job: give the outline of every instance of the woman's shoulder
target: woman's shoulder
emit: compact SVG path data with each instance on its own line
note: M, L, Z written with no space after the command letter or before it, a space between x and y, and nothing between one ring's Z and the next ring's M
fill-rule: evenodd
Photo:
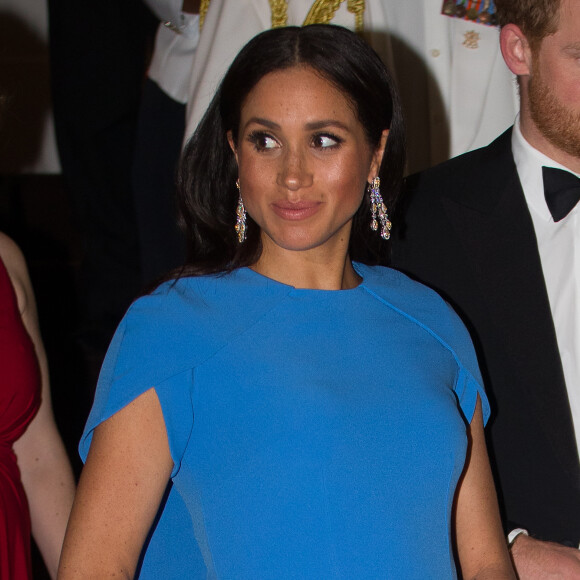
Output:
M7 272L16 295L19 309L22 314L25 311L32 298L32 289L25 258L19 246L8 236L0 231L0 258Z
M232 294L223 286L228 286L227 281L216 276L181 278L164 282L151 292L136 299L129 308L121 323L120 328L124 336L124 341L145 341L164 351L171 350L185 337L194 342L199 338L199 342L206 342L213 336L218 336L221 331L227 331L227 313L230 309Z
M125 320L131 324L150 325L154 326L158 329L195 314L198 310L202 310L206 304L203 298L204 277L185 277L163 282L150 292L139 297L130 306L125 316Z
M412 322L421 326L455 351L462 352L465 344L471 350L471 339L464 323L449 303L434 290L403 273L392 268L376 266L372 267L365 266L365 271L363 277L366 285L373 294L406 317Z
M284 292L276 288L267 288L265 284L256 283L256 277L242 271L235 271L231 273L194 277L185 277L163 283L150 293L139 298L132 304L121 322L110 348L110 355L119 360L132 361L137 364L164 369L164 372L177 372L195 366L210 356L258 320L264 312L277 303ZM145 363L143 352L149 358Z
M374 292L386 299L395 301L399 304L414 310L418 307L424 308L429 312L437 312L446 310L444 301L438 293L424 284L413 279L409 276L393 268L380 266L365 266L357 265L357 269L363 278L365 285Z
M228 329L237 319L241 322L256 315L256 310L268 309L268 304L279 299L287 290L280 285L271 284L245 267L231 272L200 276L184 277L164 282L148 294L140 297L129 308L126 317L132 324L136 323L154 326L157 331L164 329L172 331L174 327L209 324L217 331L223 325Z

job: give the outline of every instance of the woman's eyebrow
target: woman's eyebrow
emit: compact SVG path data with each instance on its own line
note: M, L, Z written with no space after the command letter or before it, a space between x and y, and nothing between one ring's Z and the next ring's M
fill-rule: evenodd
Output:
M246 127L252 123L262 125L268 128L273 129L281 129L280 125L274 122L264 118L256 117L252 117L247 121L245 125Z
M309 122L304 125L305 129L310 131L321 129L328 127L335 127L340 128L346 131L350 130L348 126L339 120L333 119L324 119L320 120ZM277 123L268 119L259 117L251 117L245 124L246 127L251 124L258 124L266 127L270 129L281 129L281 126Z
M340 128L346 131L349 131L349 127L341 121L334 119L327 119L323 120L310 122L305 124L305 128L308 130L314 130L321 129L332 126L335 127Z

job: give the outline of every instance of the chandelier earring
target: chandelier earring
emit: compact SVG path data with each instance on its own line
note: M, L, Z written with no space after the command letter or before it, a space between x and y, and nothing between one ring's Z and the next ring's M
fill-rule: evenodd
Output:
M235 230L238 237L238 241L241 245L246 239L246 218L247 216L240 190L240 183L239 178L236 181L236 186L239 192L239 196L236 211L236 219Z
M392 224L388 217L387 208L383 201L380 191L380 177L374 177L369 187L370 193L371 215L371 221L370 226L373 231L377 231L379 227L379 221L381 226L380 235L384 240L388 240L390 237L390 231L392 227Z

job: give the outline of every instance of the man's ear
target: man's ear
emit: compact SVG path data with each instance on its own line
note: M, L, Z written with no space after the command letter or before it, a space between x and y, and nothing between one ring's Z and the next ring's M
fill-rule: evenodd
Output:
M227 133L227 138L229 145L233 152L237 163L238 159L237 150L235 142L233 138L233 135L231 130L230 129Z
M389 129L384 129L382 133L380 141L378 146L373 154L369 174L367 180L370 183L374 177L378 176L381 165L383 158L389 133Z
M532 51L529 43L525 35L517 25L510 23L502 27L500 33L500 46L503 57L506 64L513 74L519 77L529 75L532 69Z

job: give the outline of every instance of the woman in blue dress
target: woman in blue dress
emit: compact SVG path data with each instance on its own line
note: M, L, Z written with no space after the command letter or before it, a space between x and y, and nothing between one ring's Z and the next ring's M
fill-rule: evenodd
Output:
M460 321L438 294L381 265L388 255L389 218L402 179L404 152L402 114L393 83L380 60L358 36L334 25L270 30L251 40L234 61L184 155L180 180L180 210L188 241L188 261L181 270L131 306L114 337L101 373L95 401L79 448L85 464L69 525L59 571L62 579L103 577L249 579L320 578L514 578L502 533L482 429L489 412L472 345Z

